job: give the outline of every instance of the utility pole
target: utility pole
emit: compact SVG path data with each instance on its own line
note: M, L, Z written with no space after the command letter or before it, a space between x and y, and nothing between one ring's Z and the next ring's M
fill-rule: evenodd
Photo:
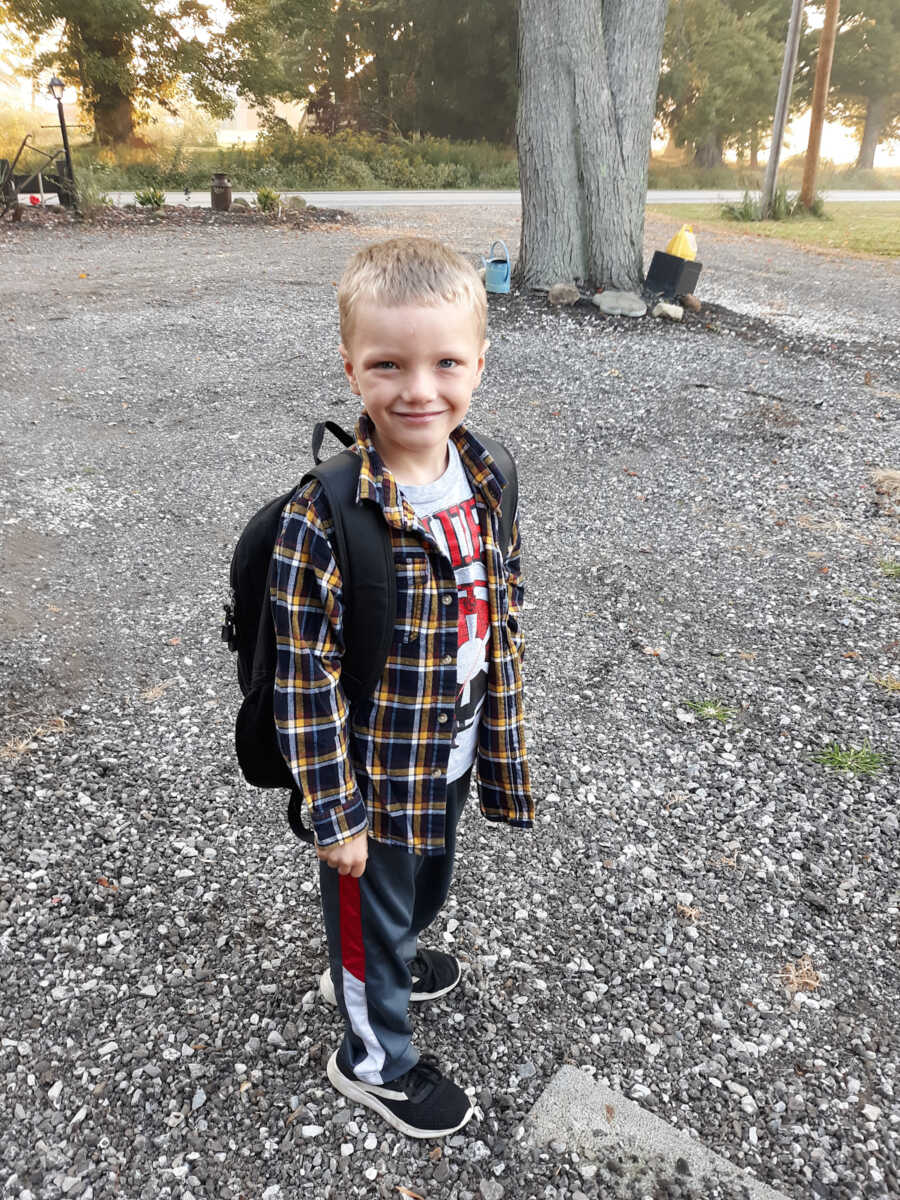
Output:
M792 0L792 7L775 112L774 123L761 200L761 216L764 220L771 214L778 168L789 108L791 91L801 35L804 0Z
M811 121L800 196L801 203L809 210L813 205L822 133L839 17L839 0L826 0L825 15L819 46L812 102Z

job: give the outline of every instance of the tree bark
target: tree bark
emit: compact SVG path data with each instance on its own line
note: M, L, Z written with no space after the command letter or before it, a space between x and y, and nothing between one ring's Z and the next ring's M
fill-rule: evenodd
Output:
M135 138L134 111L131 98L116 88L103 93L93 106L92 112L95 132L95 140L102 145L119 145L133 142Z
M724 145L721 136L716 132L710 132L702 142L697 144L693 160L693 165L703 168L714 168L722 165Z
M864 128L857 159L855 166L859 169L874 169L874 158L886 120L887 112L887 96L868 98Z
M519 35L519 72L520 90L517 130L522 201L522 230L516 280L529 287L548 287L557 281L571 280L633 288L642 282L644 213L650 148L667 0L602 0L547 0L520 0Z

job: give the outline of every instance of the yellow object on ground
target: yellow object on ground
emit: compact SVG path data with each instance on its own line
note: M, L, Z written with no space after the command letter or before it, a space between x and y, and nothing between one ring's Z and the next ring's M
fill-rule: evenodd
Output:
M692 225L684 224L666 246L666 253L691 261L697 260L697 244Z

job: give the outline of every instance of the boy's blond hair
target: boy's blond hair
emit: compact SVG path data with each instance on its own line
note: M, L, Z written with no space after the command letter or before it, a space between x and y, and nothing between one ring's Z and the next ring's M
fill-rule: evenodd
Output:
M487 306L485 288L473 266L459 254L435 239L420 237L398 237L370 245L353 256L344 271L338 289L341 338L346 345L352 333L354 309L361 302L370 301L389 307L413 304L435 305L442 302L461 304L472 310L480 340L485 339L487 326Z

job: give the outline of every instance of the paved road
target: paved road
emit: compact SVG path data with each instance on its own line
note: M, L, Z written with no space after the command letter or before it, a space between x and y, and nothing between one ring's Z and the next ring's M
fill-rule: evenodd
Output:
M325 208L371 208L456 206L463 205L492 206L520 204L519 190L494 190L488 191L447 189L443 190L391 191L340 191L328 192L306 191L285 191L280 194L284 197L302 195L309 204ZM647 197L648 204L709 203L739 201L744 193L738 190L649 190ZM824 200L832 202L900 202L900 191L845 191L824 191ZM193 206L205 206L209 204L208 190L191 192L187 202ZM110 193L118 205L134 203L134 192L119 191ZM168 191L165 202L172 205L186 203L183 191ZM234 192L234 198L254 199L255 192Z

